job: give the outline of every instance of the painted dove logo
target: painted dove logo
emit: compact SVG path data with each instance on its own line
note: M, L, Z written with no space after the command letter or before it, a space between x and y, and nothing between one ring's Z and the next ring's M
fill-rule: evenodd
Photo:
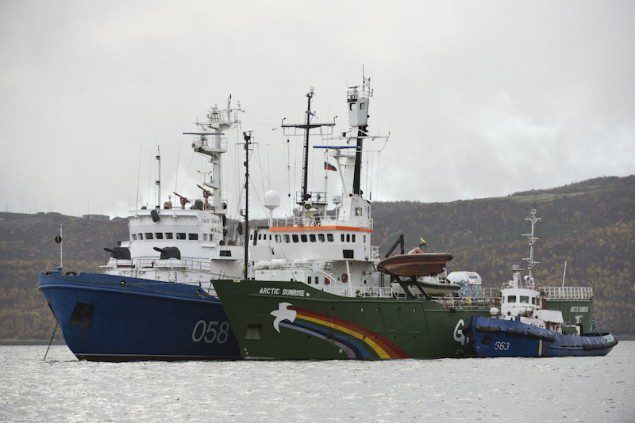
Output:
M270 314L275 317L273 324L274 328L280 333L279 325L281 321L287 320L291 322L295 320L297 314L295 310L290 310L286 307L293 305L287 302L282 302L284 303L279 303L279 307L278 310L273 310Z

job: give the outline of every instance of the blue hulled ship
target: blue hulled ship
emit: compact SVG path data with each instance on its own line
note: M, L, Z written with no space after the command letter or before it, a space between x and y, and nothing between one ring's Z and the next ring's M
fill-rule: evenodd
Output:
M603 356L609 353L617 343L611 333L588 332L589 311L592 300L592 290L588 287L540 287L535 283L531 269L539 262L534 261L534 245L538 238L534 233L535 225L539 220L534 208L527 219L531 224L531 232L525 235L529 239L530 252L527 261L527 274L522 278L519 266L512 268L513 278L502 288L500 308L494 306L491 310L491 317L474 316L464 331L479 357L553 357L576 356ZM565 321L563 311L575 321Z
M161 155L157 152L156 206L143 206L129 216L129 240L105 249L111 256L99 273L83 273L65 272L61 268L39 274L39 287L49 304L69 348L79 359L116 361L139 360L233 359L240 357L238 346L212 284L215 279L238 278L243 271L242 251L244 247L243 237L235 230L230 237L226 219L227 207L221 192L221 155L227 151L227 139L223 132L238 123L237 113L241 110L228 104L227 109L211 108L204 122L197 122L197 131L184 133L196 137L191 146L195 152L209 159L209 166L201 172L206 179L194 188L203 198L192 201L184 195L174 193L179 199L179 206L173 207L171 195L162 205L161 190Z

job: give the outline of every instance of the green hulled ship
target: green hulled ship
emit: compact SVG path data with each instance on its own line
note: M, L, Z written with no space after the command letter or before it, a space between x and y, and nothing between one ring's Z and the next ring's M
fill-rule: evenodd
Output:
M388 137L369 135L367 128L369 99L372 95L369 79L364 78L362 85L348 88L347 101L350 129L337 138L329 136L335 123L313 123L314 113L311 109L313 89L307 94L308 104L305 121L297 124L283 123L285 135L304 135L302 187L296 195L293 216L279 220L269 219L269 224L250 231L247 206L245 232L249 234L249 257L245 259L244 279L240 280L222 280L213 282L216 289L244 357L254 359L377 359L466 357L475 353L464 333L473 316L489 315L500 299L498 290L488 293L482 288L480 277L475 272L458 272L448 275L446 269L452 254L431 252L425 242L406 253L402 235L384 257L380 257L378 247L372 246L373 222L370 202L363 197L361 186L362 154L380 150ZM309 135L319 130L325 145L314 146L325 150L325 185L329 172L336 172L341 186L329 202L328 192L308 191ZM553 288L548 297L554 307L559 300L564 307L585 307L584 302L568 303L559 289ZM279 195L272 190L264 194L264 205L273 212L280 204ZM251 135L245 134L247 179ZM398 245L400 254L391 255Z
M350 129L340 137L330 137L334 123L313 123L314 112L310 109L314 91L307 93L308 104L305 121L297 124L282 123L287 135L302 135L304 139L302 186L295 199L296 204L292 217L280 220L270 219L269 225L257 228L250 233L249 258L253 279L238 281L229 280L214 282L216 291L223 304L245 358L272 359L366 359L462 357L470 354L462 329L471 316L489 313L490 301L481 294L458 296L458 287L446 278L446 263L453 258L450 254L430 253L424 244L406 254L401 236L401 255L380 258L378 248L372 245L373 222L370 202L363 197L361 187L362 154L381 149L388 137L369 135L367 128L369 99L372 95L370 79L364 78L362 86L349 87L347 98ZM311 133L319 130L325 145L315 146L326 151L325 175L337 173L341 188L333 194L329 205L327 192L308 191L309 138ZM279 196L270 190L265 195L265 206L272 210L279 206ZM245 135L246 151L251 137Z

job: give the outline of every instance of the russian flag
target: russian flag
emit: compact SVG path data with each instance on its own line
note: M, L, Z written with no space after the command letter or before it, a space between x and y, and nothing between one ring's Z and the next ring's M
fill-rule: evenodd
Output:
M337 171L336 167L333 165L325 161L324 164L324 169L326 170L333 171Z

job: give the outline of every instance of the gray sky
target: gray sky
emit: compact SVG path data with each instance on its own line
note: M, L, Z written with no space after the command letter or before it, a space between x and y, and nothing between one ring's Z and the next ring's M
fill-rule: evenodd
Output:
M193 129L192 122L214 103L224 104L229 93L245 108L243 129L259 129L255 184L261 194L269 185L287 194L286 147L280 130L271 131L284 115L290 120L300 119L308 86L316 87L315 108L321 121L339 114L338 123L344 125L346 85L360 82L362 64L372 77L375 92L370 111L371 132L392 133L384 152L371 158L375 179L367 178L374 200L446 201L498 195L534 188L550 187L598 176L635 174L635 2L592 1L412 2L277 1L99 2L73 1L39 2L3 0L0 4L0 209L13 211L48 210L77 214L91 212L124 215L135 202L141 148L140 201L146 201L154 146L160 143L163 154L165 195L175 187L194 196L199 158L190 163L189 141L179 133ZM313 188L322 188L321 154L314 154ZM291 167L297 166L300 140L292 140ZM228 168L238 163L235 149L228 153ZM228 177L228 188L235 198L237 182ZM179 178L175 185L178 156Z

